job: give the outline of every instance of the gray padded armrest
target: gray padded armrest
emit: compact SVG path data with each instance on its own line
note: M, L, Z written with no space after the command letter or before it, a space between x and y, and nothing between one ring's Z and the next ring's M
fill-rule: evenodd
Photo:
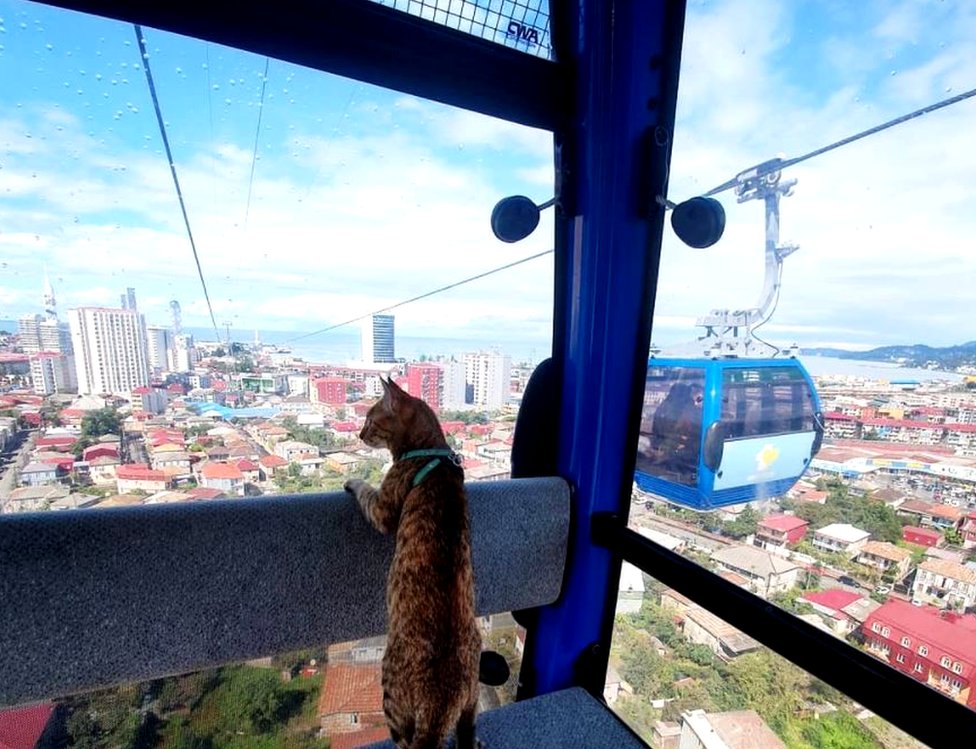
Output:
M0 526L0 705L65 695L119 683L171 675L291 650L381 634L385 631L385 581L394 541L369 527L350 495L331 494L3 516ZM561 478L541 478L468 483L478 612L486 614L547 604L558 598L562 582L569 525L569 488Z
M486 748L496 749L648 749L647 745L610 710L584 690L578 687L551 693L491 710L478 716L476 734ZM390 740L367 745L364 749L396 749ZM451 737L446 749L454 749L455 743Z

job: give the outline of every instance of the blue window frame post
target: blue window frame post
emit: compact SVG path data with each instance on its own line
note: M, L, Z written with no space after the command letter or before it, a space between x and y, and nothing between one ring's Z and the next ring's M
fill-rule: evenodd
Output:
M685 3L671 0L577 0L553 5L553 35L558 63L575 72L574 101L566 129L556 132L557 188L554 361L562 383L559 430L559 473L575 487L569 565L560 601L539 611L523 662L521 698L579 684L602 694L620 567L619 557L591 542L591 519L595 512L626 513L633 474L641 398L645 379L664 212L654 196L666 196L667 166L670 154Z

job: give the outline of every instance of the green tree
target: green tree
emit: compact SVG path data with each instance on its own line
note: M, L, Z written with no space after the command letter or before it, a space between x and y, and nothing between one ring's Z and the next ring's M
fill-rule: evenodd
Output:
M751 505L747 505L732 522L725 524L724 530L728 534L735 538L740 539L752 534L755 534L760 517L756 510Z
M944 531L943 535L947 544L957 546L963 545L963 537L961 532L957 528L953 527Z
M94 439L107 434L120 435L122 424L122 416L113 408L108 407L88 412L83 418L81 424L81 436Z

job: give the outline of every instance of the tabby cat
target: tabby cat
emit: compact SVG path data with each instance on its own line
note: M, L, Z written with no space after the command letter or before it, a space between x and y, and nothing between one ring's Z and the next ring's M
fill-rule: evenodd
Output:
M392 739L400 749L440 749L452 731L456 731L458 749L473 749L481 744L475 740L475 720L479 687L480 634L475 619L475 600L464 477L459 458L449 449L437 418L425 402L406 393L392 381L381 380L385 395L369 410L360 437L368 446L389 448L394 461L378 490L359 478L347 481L344 488L355 496L367 519L382 533L395 533L395 551L387 582L388 639L382 669L383 705Z

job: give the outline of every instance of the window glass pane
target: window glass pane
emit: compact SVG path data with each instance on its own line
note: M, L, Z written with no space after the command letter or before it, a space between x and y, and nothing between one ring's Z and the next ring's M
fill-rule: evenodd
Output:
M704 370L698 368L664 367L650 366L645 387L637 461L637 471L685 484L694 484L697 478L701 439L703 391L705 382Z
M607 704L655 749L695 746L760 747L843 747L924 749L924 745L731 626L687 598L625 563L618 600L608 672L604 693Z
M536 56L552 58L549 20L549 0L543 0L460 0L374 0L374 1L457 30Z
M653 332L655 359L680 358L690 367L703 351L717 352L719 341L736 355L724 361L721 393L706 394L704 413L721 423L724 452L713 485L698 479L700 496L729 486L730 455L750 469L727 506L707 512L692 511L687 483L635 483L630 526L839 636L963 704L976 709L976 691L964 677L976 662L976 373L969 285L959 282L976 274L970 215L957 207L971 200L976 163L971 123L976 107L970 74L976 54L971 43L972 12L962 5L914 6L862 4L843 10L817 3L767 4L757 20L754 6L737 0L712 0L688 4L668 198L676 203L712 191L726 213L725 235L710 249L690 249L666 225ZM800 480L749 494L766 473L799 456L805 460ZM831 144L931 105L936 109L836 147ZM797 362L813 377L818 398L807 394Z
M0 84L0 396L0 503L4 512L192 501L277 493L339 490L350 476L379 481L390 455L364 446L358 438L368 408L381 394L380 377L390 377L438 411L452 448L462 453L468 480L507 478L512 429L522 390L533 367L550 353L552 321L552 211L546 211L535 234L514 246L496 240L489 229L492 207L503 195L525 194L541 203L553 195L552 135L210 43L127 24L21 2L6 2L1 12L0 65L21 71Z

